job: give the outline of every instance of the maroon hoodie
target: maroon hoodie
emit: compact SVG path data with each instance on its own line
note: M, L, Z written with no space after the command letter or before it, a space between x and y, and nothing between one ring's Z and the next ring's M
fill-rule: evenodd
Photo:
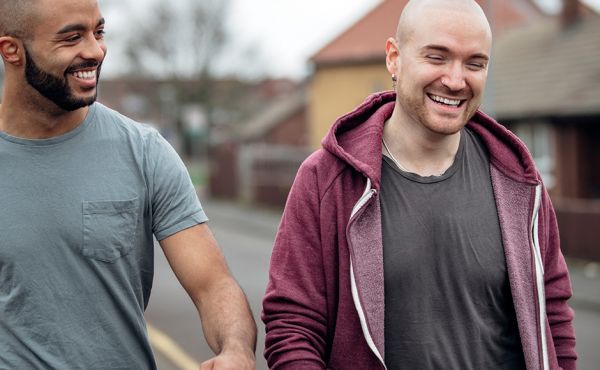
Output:
M384 123L391 115L395 102L395 92L385 92L370 96L355 110L337 120L323 141L323 148L314 153L302 164L288 198L276 239L271 261L268 287L264 298L262 318L266 326L265 356L271 369L384 369L384 288L383 255L379 193L382 155L381 142ZM523 143L506 129L481 112L477 112L467 126L480 137L490 152L490 170L502 235L511 290L527 369L576 369L575 337L572 323L573 313L566 303L572 293L567 268L559 247L559 237L554 211L531 157Z

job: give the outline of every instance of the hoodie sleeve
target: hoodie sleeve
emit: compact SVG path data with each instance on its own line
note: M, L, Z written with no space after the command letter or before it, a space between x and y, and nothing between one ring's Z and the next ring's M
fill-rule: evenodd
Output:
M568 306L567 301L572 296L572 289L566 263L560 249L559 233L554 209L547 193L544 188L541 207L541 223L539 233L544 259L544 271L546 306L547 317L554 346L559 365L564 370L576 369L575 335L573 325L573 310Z
M300 168L289 195L276 238L271 260L268 285L263 302L262 319L266 327L265 355L270 369L325 369L325 361L327 326L327 308L322 253L320 240L319 195L317 178L314 167L305 163Z

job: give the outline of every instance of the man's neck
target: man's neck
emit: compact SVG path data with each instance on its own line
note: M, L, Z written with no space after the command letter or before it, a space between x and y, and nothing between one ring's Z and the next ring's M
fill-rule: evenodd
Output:
M46 139L62 135L74 129L80 125L86 117L89 107L80 108L74 111L66 111L56 107L48 107L49 104L33 104L30 102L25 102L21 99L12 99L7 95L3 100L0 106L0 131L13 136L28 139Z
M385 125L383 133L383 137L389 149L390 153L383 147L383 153L391 157L398 162L403 169L417 174L421 176L438 176L445 172L453 163L460 143L460 132L453 134L447 135L435 133L431 131L418 122L416 123L409 119L402 119L395 111Z

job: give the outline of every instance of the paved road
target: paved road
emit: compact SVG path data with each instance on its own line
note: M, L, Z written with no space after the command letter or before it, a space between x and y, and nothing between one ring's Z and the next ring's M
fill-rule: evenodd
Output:
M570 259L568 262L570 270L574 293L571 305L575 311L575 319L574 323L577 337L577 350L579 354L578 367L579 370L595 370L600 369L600 264Z
M580 370L596 370L600 368L600 313L597 311L592 311L584 308L580 309L575 307L576 312L575 327L578 342L577 345L577 349L579 353L578 368Z
M264 345L264 329L260 320L261 301L267 281L268 266L271 249L279 218L277 213L236 206L229 203L205 201L204 205L211 220L210 226L223 250L231 269L248 296L259 330L257 357L257 370L266 370L267 366L262 356ZM170 269L161 251L157 249L155 261L156 271L154 287L146 317L151 324L174 339L184 351L199 362L209 359L212 355L203 339L198 318L192 303L178 283ZM572 273L575 292L583 298L573 302L576 312L575 325L578 337L578 350L580 357L578 364L578 370L596 370L600 361L600 273L587 275L582 272L585 266L579 260L569 264L573 269Z

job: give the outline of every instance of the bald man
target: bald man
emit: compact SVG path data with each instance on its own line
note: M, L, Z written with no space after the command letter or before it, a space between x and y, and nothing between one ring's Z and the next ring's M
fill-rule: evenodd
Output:
M153 280L153 235L158 240L173 270L197 307L207 341L217 355L201 365L203 369L253 369L256 327L243 293L233 278L206 223L207 219L183 164L175 152L155 130L135 122L95 102L100 71L107 50L104 41L104 19L95 0L12 0L0 2L0 52L6 69L0 119L0 369L156 369L143 315L149 299Z
M370 95L361 106L336 121L323 141L323 147L303 162L289 196L272 253L268 287L263 302L263 320L266 325L266 357L271 369L575 369L576 353L572 311L567 304L571 291L567 268L559 247L558 229L552 205L532 158L520 140L479 110L488 70L492 37L489 25L481 8L472 0L410 0L400 18L397 35L386 42L386 64L395 90Z

